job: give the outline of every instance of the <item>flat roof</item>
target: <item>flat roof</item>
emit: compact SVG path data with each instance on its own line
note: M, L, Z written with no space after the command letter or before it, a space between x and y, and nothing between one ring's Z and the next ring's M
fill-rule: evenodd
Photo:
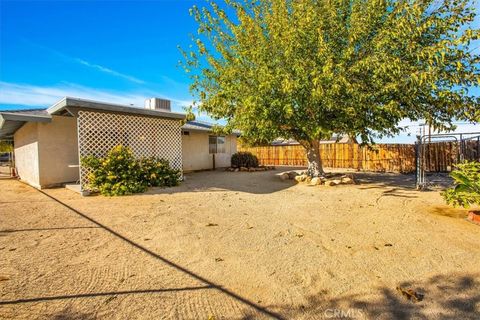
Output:
M71 97L64 97L64 98L47 109L47 112L52 115L62 115L70 108L88 109L119 113L125 113L149 116L182 120L186 118L185 114L166 111L153 110L137 107L118 104L102 102L90 100Z
M51 122L51 116L46 113L39 112L39 109L35 109L33 110L18 110L4 111L0 111L0 139L5 138L11 138L16 131L27 122Z
M118 104L102 102L90 100L71 97L65 97L47 109L10 110L0 111L0 139L11 138L16 131L27 122L50 122L53 115L73 115L72 113L82 109L118 113L122 113L179 120L184 120L187 116L184 114L166 111L153 110Z
M118 113L125 113L130 114L173 119L178 120L183 120L187 117L185 114L166 111L153 110L118 104L108 103L84 99L69 97L65 97L48 108L0 111L0 139L11 138L18 129L27 122L50 122L52 119L52 115L65 116L74 116L80 110L91 110ZM186 131L191 130L195 131L212 132L214 125L203 121L193 120L186 123L182 126L182 130ZM235 130L230 134L240 135L239 131Z

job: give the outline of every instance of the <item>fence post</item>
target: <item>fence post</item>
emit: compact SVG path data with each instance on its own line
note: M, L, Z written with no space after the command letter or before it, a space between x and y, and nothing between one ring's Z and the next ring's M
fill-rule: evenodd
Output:
M417 140L415 143L415 160L416 158L415 165L415 175L416 185L416 189L421 189L422 182L421 175L421 158L421 137L417 135Z

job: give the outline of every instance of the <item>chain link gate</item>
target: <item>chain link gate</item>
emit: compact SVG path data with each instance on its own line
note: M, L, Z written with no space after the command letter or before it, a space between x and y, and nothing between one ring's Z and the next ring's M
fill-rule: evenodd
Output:
M480 132L473 132L471 133L454 133L427 135L419 136L415 144L416 150L416 188L420 190L426 189L432 184L428 179L428 174L439 173L444 173L452 171L457 163L465 161L480 161Z

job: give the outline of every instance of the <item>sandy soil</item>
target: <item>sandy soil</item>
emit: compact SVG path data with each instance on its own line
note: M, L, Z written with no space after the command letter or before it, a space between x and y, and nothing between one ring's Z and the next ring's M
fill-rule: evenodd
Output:
M182 185L176 188L151 190L148 194L116 198L96 196L84 198L66 189L52 189L41 192L14 180L0 180L0 318L49 319L242 319L270 318L299 319L347 318L362 319L475 319L480 311L480 227L465 220L465 211L446 207L438 192L419 192L412 189L413 176L386 174L356 174L361 184L335 187L296 185L290 181L281 181L276 176L280 171L249 173L206 172L190 174ZM411 288L425 294L423 301L413 304L396 291L397 286Z

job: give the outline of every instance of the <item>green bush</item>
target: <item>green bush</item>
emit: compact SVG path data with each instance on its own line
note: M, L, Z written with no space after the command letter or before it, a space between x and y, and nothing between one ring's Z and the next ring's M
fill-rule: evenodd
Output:
M180 171L172 169L169 164L168 160L161 159L154 157L146 157L140 159L139 162L141 169L141 179L146 182L149 187L170 187L178 185L180 178Z
M102 195L111 196L117 196L145 192L149 186L172 186L177 185L180 177L180 172L176 170L171 169L167 161L153 157L135 159L131 150L127 147L121 146L117 146L110 151L105 158L100 158L93 156L84 157L81 161L82 165L90 169L91 172L88 177L88 189L95 191L99 191Z
M231 158L231 166L236 168L241 167L246 167L248 168L253 167L257 167L259 166L259 162L257 157L251 153L249 152L239 152L234 154L233 154Z
M480 205L480 162L466 162L457 165L455 170L451 172L451 176L454 180L455 186L442 193L443 196L447 203L456 206L461 206L467 208L471 205Z

